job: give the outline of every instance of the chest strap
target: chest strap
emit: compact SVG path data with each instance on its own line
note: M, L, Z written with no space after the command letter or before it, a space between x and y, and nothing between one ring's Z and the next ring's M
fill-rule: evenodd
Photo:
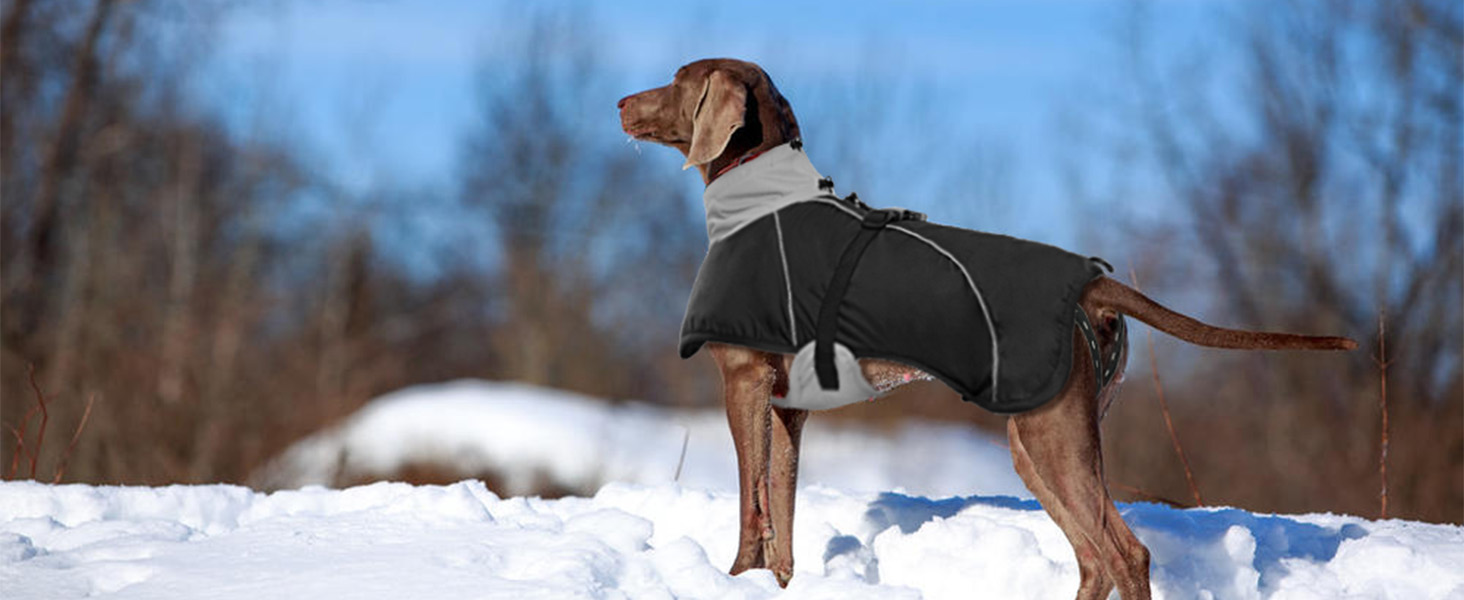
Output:
M820 306L816 328L816 342L814 354L815 368L820 387L825 390L839 390L839 381L834 359L834 343L837 331L839 309L861 257L878 234L889 224L905 220L924 220L924 214L902 209L878 209L867 212L863 217L861 229L846 246L841 255Z

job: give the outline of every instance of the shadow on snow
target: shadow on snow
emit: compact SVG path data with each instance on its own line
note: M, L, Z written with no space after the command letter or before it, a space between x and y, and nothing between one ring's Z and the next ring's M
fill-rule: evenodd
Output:
M1135 503L1119 505L1125 520L1151 551L1156 586L1168 587L1182 580L1185 588L1226 589L1248 581L1248 567L1254 570L1255 587L1263 596L1273 592L1281 579L1289 572L1286 562L1297 560L1319 563L1331 562L1343 541L1365 537L1368 530L1355 522L1326 527L1279 515L1260 515L1233 508L1178 509L1156 504ZM877 534L895 526L904 535L916 532L927 522L954 517L970 507L987 507L1021 511L1042 511L1038 501L1005 496L975 496L932 499L889 492L881 494L869 504L864 516L871 532L865 541L847 534L830 538L823 557L826 563L838 557L868 552L868 545ZM877 582L877 558L871 561L871 574Z

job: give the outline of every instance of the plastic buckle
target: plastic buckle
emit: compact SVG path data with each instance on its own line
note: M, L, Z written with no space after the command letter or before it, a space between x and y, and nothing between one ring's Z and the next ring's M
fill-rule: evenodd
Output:
M872 210L865 214L862 220L863 227L869 229L880 229L893 222L899 221L901 216L898 210L886 209Z
M875 229L882 228L894 222L909 220L924 221L926 217L923 213L900 208L872 209L863 216L862 223L865 228Z

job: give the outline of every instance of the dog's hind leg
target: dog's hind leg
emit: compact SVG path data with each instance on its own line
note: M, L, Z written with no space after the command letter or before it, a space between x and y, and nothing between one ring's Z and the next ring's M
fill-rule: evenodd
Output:
M1103 597L1107 586L1081 567L1085 554L1095 553L1107 580L1114 583L1125 600L1149 599L1149 554L1120 517L1105 487L1098 426L1099 414L1097 384L1083 339L1075 332L1075 362L1067 383L1057 397L1040 408L1013 416L1009 426L1015 439L1013 450L1024 453L1029 458L1033 472L1050 498L1041 500L1059 526L1074 544L1084 578L1077 598Z
M708 344L709 349L721 373L724 403L737 457L740 495L738 551L730 571L733 576L749 569L765 568L765 540L771 540L773 524L769 518L769 436L771 425L771 407L769 399L775 379L775 370L763 353L744 348L719 344Z
M1058 499L1037 474L1036 469L1018 434L1015 420L1009 420L1007 430L1014 468L1028 488L1040 502L1048 514L1064 533L1073 548L1079 566L1080 586L1076 597L1080 600L1099 600L1107 598L1114 585L1107 575L1098 548L1078 530L1072 518Z

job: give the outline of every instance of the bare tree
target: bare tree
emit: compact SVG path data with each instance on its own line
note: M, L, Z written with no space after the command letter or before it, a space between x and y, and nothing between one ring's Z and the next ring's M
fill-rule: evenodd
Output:
M507 40L480 70L481 124L470 133L463 146L463 205L493 223L497 261L493 278L504 303L500 331L495 341L506 377L616 396L634 395L656 399L661 396L653 382L637 377L635 364L649 350L662 352L674 347L674 337L694 266L701 253L700 228L684 185L651 174L651 167L613 130L615 93L595 57L594 33L579 17L566 11L530 13L521 38ZM654 331L660 340L637 334Z
M127 1L8 2L4 10L3 101L3 217L0 221L3 352L0 356L0 416L11 427L26 416L30 398L23 375L33 364L51 401L53 426L74 427L88 399L96 398L95 415L75 450L66 477L94 481L158 482L239 478L248 470L248 457L265 451L247 448L291 418L291 394L276 394L260 382L270 377L304 390L279 351L299 317L277 310L301 291L275 274L288 257L278 223L262 221L258 213L295 202L308 182L287 150L265 144L236 142L220 118L192 106L183 88L203 51L218 4L161 0ZM42 447L43 465L61 449Z
M1247 326L1347 334L1364 339L1363 348L1378 348L1376 318L1386 310L1394 436L1391 456L1394 479L1409 482L1391 490L1397 515L1450 520L1464 519L1464 454L1435 449L1464 447L1464 387L1459 343L1464 295L1464 196L1461 169L1460 89L1464 89L1461 9L1454 3L1422 0L1383 4L1339 0L1255 5L1222 15L1217 52L1166 63L1146 48L1141 25L1130 36L1132 87L1121 123L1160 175L1180 219L1133 233L1139 244L1190 249L1206 266L1194 278L1169 280L1206 290L1222 317ZM1341 510L1365 514L1376 506L1376 369L1365 351L1344 358L1279 355L1223 357L1206 354L1203 368L1190 371L1188 419L1212 423L1207 437L1188 441L1203 446L1196 476L1229 482L1219 499L1267 510Z

